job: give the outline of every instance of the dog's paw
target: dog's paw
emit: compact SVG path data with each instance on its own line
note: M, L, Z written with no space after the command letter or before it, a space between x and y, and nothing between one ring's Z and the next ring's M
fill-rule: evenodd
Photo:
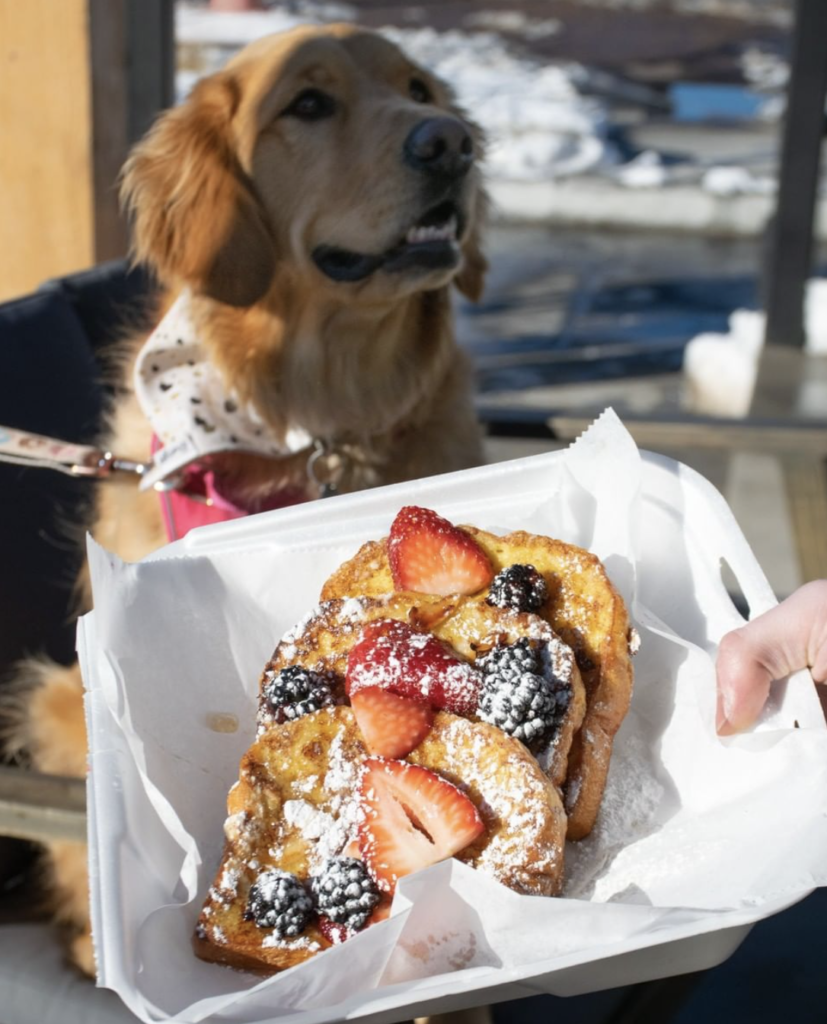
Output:
M69 841L54 841L46 847L43 865L43 888L40 895L47 902L56 923L62 934L70 962L85 974L95 977L95 962L90 923L87 848L85 843Z
M90 930L88 926L84 931L73 938L69 945L69 956L72 963L83 973L93 979L96 975L96 967L93 944Z
M20 731L37 770L50 774L85 777L87 763L87 748L83 698L83 686L79 667L77 663L68 668L46 660L39 660L30 665L28 675L31 686L27 698L21 707Z

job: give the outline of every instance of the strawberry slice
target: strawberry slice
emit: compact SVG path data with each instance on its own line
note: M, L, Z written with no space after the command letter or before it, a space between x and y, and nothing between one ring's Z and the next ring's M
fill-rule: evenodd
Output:
M471 664L460 659L434 635L415 630L405 622L392 619L378 619L365 625L356 643L349 653L345 683L346 691L351 698L367 688L379 687L404 697L426 701L433 707L463 715L470 715L477 709L482 675Z
M391 527L388 544L389 561L395 587L399 590L407 590L441 596L456 594L472 594L486 587L494 576L494 570L487 556L473 538L430 509L407 505L399 511Z
M351 703L357 722L369 751L382 756L394 758L403 757L421 743L429 731L433 721L433 710L427 702L398 695L376 686L363 689L351 697Z
M368 758L359 791L363 816L358 832L362 855L379 887L387 892L393 892L398 878L452 856L473 842L485 828L473 802L453 785L424 767L396 760Z

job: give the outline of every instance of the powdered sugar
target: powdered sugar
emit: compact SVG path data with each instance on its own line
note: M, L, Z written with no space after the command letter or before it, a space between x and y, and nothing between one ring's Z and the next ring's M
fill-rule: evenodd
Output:
M245 824L246 816L245 812L241 811L231 815L226 818L224 824L224 834L228 842L235 842L239 837Z
M582 786L582 779L579 775L575 775L567 779L566 796L565 801L566 809L569 810L576 805L579 798Z
M306 777L302 780L298 781L295 786L296 789L302 792L310 792L316 787L319 781L319 776L314 774Z
M275 932L271 932L267 935L262 935L261 944L264 949L305 949L311 952L317 953L321 948L318 942L306 935L299 935L294 938L279 939Z
M319 840L331 831L334 825L334 820L331 815L322 811L306 801L298 800L287 800L282 807L285 822L289 825L299 830L304 838L310 840Z
M311 874L320 871L326 861L342 852L355 835L360 812L357 796L358 782L362 768L360 759L354 759L352 750L345 749L346 729L342 725L332 738L327 751L327 769L321 783L323 803L297 798L286 800L282 807L283 820L288 827L298 833L307 846L308 868ZM295 791L310 794L319 788L320 776L314 775L296 781L291 788ZM270 851L273 856L278 857L280 850L275 848Z
M280 643L287 646L294 644L305 635L310 625L322 614L323 605L319 604L309 611L303 618L284 634Z
M555 891L562 871L561 845L566 822L559 808L559 801L550 783L520 742L506 737L494 728L453 716L443 716L435 726L435 734L444 750L443 773L462 790L474 796L486 826L485 838L473 847L472 865L522 892L548 894ZM414 752L412 758L424 764L425 758Z
M274 948L288 950L306 950L312 952L317 952L322 949L321 945L315 940L305 936L301 936L293 938L281 939L273 932L262 937L261 946L264 948Z
M217 883L220 889L236 893L237 891L240 874L238 870L227 865Z
M652 751L638 736L628 735L625 742L616 750L612 759L600 811L593 831L587 838L568 847L566 896L609 900L618 889L618 872L613 869L611 892L601 885L601 878L609 864L618 854L652 832L656 827L657 810L664 797L664 788L656 777L652 762ZM629 877L629 884L639 883L642 879Z
M427 700L435 707L470 713L476 708L480 683L479 674L473 666L460 659L432 634L416 630L406 622L394 619L379 619L366 626L348 660L348 687L351 695L370 687L377 687L407 697Z
M344 599L340 609L340 613L343 618L348 619L360 620L364 618L365 608L365 603L363 599L352 597Z

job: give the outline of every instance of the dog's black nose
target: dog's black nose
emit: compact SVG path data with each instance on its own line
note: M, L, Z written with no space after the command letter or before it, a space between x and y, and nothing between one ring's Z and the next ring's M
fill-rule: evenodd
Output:
M459 178L466 174L472 165L474 157L474 145L470 133L460 121L450 117L438 117L425 120L416 125L409 134L403 146L404 158L407 164L415 170L447 178Z

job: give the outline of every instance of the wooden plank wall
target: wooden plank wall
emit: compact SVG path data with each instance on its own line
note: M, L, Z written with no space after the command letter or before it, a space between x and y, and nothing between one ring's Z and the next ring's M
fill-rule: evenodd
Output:
M172 0L0 0L0 301L27 293L49 278L70 273L126 253L127 229L118 209L116 180L137 126L144 129L155 112L172 99ZM137 18L141 32L134 31Z

